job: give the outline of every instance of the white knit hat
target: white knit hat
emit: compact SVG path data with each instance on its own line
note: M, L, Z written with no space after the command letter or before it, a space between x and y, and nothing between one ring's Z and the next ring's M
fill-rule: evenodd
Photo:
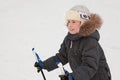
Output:
M66 20L76 20L81 21L81 25L82 24L87 20L89 20L91 12L90 14L90 12L88 8L82 5L77 5L71 8L71 9L67 11L65 16Z

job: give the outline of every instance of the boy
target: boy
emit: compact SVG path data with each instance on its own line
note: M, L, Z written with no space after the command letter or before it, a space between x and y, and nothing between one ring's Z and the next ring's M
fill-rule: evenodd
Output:
M45 69L49 71L50 71L57 68L56 62L58 61L62 63L64 65L67 63L69 63L72 70L72 72L71 74L74 80L111 80L111 77L109 68L104 54L103 50L98 42L100 37L99 34L98 30L101 26L102 25L102 21L100 17L96 14L90 13L90 12L87 7L80 5L78 5L73 7L68 11L66 13L66 17L67 23L68 33L63 41L62 45L61 43L61 48L59 49L59 53L58 53L54 56L53 56L42 62L42 68L39 67L37 61L34 66L37 67L38 71L38 73L41 69ZM68 76L70 75L66 75L64 77Z

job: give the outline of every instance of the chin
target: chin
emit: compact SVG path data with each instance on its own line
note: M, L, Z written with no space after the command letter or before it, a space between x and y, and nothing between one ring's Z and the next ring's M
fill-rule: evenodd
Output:
M73 35L78 33L74 32L70 32L70 34L74 34Z

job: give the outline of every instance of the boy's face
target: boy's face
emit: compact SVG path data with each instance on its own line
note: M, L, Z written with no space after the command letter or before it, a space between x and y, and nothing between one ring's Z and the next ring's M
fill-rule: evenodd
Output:
M79 33L80 28L81 24L81 22L76 20L68 20L67 27L68 25L68 30L71 34L75 34Z

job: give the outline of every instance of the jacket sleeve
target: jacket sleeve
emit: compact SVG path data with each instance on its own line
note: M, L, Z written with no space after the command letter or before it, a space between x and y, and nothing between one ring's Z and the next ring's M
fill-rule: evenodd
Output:
M50 71L57 68L58 66L56 64L57 61L61 62L63 65L67 63L68 62L67 57L66 49L65 44L65 38L63 42L64 43L62 43L58 53L54 56L51 57L44 61L43 62L43 68L49 71Z
M75 80L89 80L93 77L96 72L98 68L99 60L99 48L98 50L99 46L97 41L93 39L89 39L89 41L87 41L84 45L83 43L84 47L82 54L82 62L79 67L74 70L72 74Z

